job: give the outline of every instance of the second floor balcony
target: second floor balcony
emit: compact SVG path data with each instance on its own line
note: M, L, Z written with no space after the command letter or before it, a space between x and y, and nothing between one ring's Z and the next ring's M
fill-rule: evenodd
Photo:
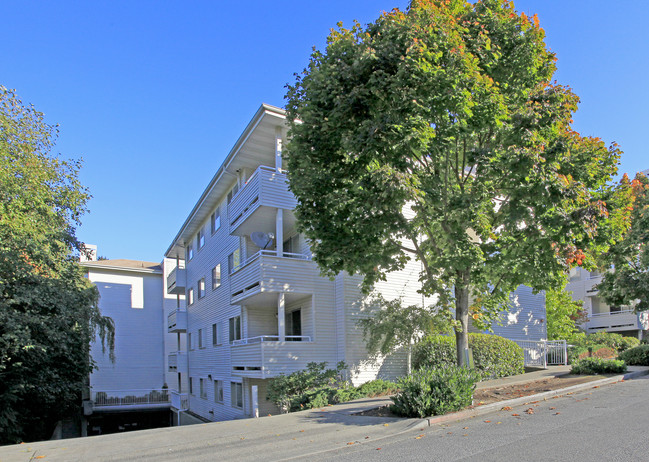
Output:
M187 312L183 310L176 310L169 314L167 319L168 331L170 333L179 333L186 332L187 328Z
M631 309L623 309L619 310L614 310L606 312L594 313L590 315L586 326L588 333L600 331L614 332L635 330L642 329L648 329L648 325L646 313L636 313Z
M186 372L187 368L187 352L176 351L169 354L168 357L168 372Z

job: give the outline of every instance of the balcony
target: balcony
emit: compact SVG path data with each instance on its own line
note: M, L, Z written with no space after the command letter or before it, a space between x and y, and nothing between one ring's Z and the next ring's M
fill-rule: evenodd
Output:
M280 342L277 336L270 335L240 340L232 344L231 351L232 376L263 379L277 376L282 373L287 374L306 368L308 362L321 362L325 361L331 364L335 363L335 352L323 350L322 345L312 342L309 336L287 336L286 341Z
M168 372L181 372L186 371L187 367L187 352L176 351L168 355Z
M272 292L298 293L307 294L314 293L314 280L318 273L315 265L308 256L300 254L284 253L282 257L277 256L277 252L273 250L261 250L251 256L233 272L230 276L231 304L239 304L245 300L249 302L251 297Z
M180 393L176 391L170 391L171 401L171 407L176 409L180 411L184 411L189 409L189 395L186 393Z
M170 399L170 395L167 389L147 389L145 390L93 390L91 396L93 412L106 412L118 410L169 408L171 403Z
M632 310L627 309L625 310L611 312L597 313L590 315L587 325L587 329L589 333L600 331L606 331L611 332L644 329L647 323L645 313L637 314Z
M295 196L288 189L288 183L286 174L277 172L275 168L259 166L248 180L246 184L232 200L228 207L228 214L231 234L241 236L248 235L254 231L275 232L275 217L277 207L291 212L297 204ZM285 213L284 226L287 230L295 226L293 212Z
M167 294L177 294L182 295L185 293L186 285L186 272L185 268L175 267L169 274L167 278Z
M183 310L176 310L168 315L168 333L181 333L186 332L187 328L187 312Z

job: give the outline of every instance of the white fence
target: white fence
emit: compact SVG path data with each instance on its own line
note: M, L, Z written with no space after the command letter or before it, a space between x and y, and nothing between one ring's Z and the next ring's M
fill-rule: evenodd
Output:
M92 390L92 399L94 407L119 406L131 406L162 405L170 403L170 397L167 389L149 389L145 390Z
M514 340L524 351L524 362L525 366L547 368L548 365L567 365L567 345L565 340L559 340L547 341L543 340L539 341Z

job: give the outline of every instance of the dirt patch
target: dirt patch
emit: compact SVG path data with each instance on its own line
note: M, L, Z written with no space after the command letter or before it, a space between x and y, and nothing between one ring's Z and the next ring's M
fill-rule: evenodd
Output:
M501 401L528 396L590 382L604 378L605 376L601 376L563 375L565 376L555 377L524 383L476 390L474 394L474 407ZM379 408L368 410L354 415L384 417L401 417L392 413L389 406L384 406Z

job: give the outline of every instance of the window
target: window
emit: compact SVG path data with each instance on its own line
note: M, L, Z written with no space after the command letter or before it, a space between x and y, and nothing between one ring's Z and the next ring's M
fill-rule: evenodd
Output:
M204 246L205 242L205 237L203 229L201 228L198 232L196 238L196 245L198 250L199 250Z
M189 380L189 392L192 396L194 394L193 379L193 377L190 377Z
M296 234L283 242L283 252L287 253L296 254L300 254L299 239L299 234Z
M187 256L186 256L188 261L193 259L194 255L193 248L192 244L188 244L187 247L186 252Z
M239 186L237 182L232 189L230 191L227 196L227 202L229 205L232 199L237 193L239 189Z
M187 338L188 348L189 350L193 350L192 338L192 334L190 333L188 333Z
M221 225L220 208L217 208L215 212L211 215L211 233L213 234L219 229Z
M224 399L223 382L224 381L219 380L215 380L214 383L214 401L218 403L223 403Z
M242 385L241 383L231 382L231 403L232 407L243 408L243 400Z
M221 340L220 325L216 323L212 325L212 345L214 346L221 345Z
M193 305L194 301L194 291L193 287L188 289L187 297L187 301L188 305Z
M241 316L237 316L229 319L229 339L230 343L236 340L241 340Z
M198 298L200 299L204 297L205 295L205 278L201 278L198 282Z
M236 249L235 251L228 256L228 266L229 274L231 274L238 269L241 263L240 258L240 249Z
M213 290L217 288L221 285L221 266L219 262L212 270L212 286Z
M204 348L203 339L203 329L199 329L198 332L198 347L200 348Z
M205 399L207 399L207 392L205 383L205 379L201 378L199 380L200 398Z

